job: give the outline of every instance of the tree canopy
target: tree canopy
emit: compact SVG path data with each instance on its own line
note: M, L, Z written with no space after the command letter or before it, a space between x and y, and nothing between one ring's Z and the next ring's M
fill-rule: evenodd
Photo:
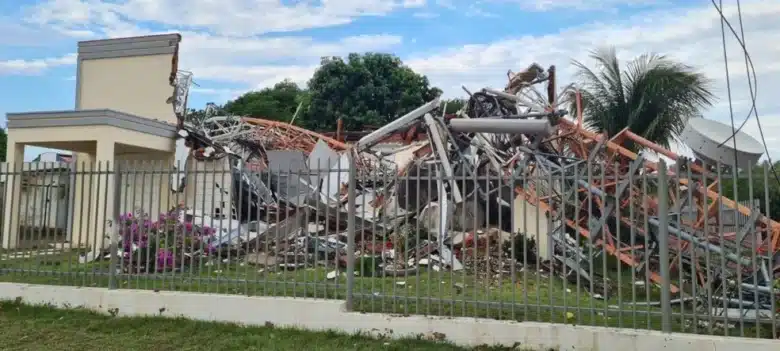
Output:
M780 184L774 176L772 167L768 164L754 166L748 174L747 170L741 171L737 176L723 175L719 188L723 196L739 201L753 199L757 201L762 213L766 214L774 220L780 220ZM780 171L780 162L774 163L774 169ZM734 184L736 181L736 197L734 193ZM768 179L768 183L764 181Z
M446 104L445 109L445 113L448 114L453 114L459 111L460 110L467 104L467 100L461 99L449 99L443 102Z
M4 129L0 128L0 162L5 162L6 160L7 146L7 131Z
M579 62L573 62L579 71L577 76L581 89L583 113L587 125L591 128L611 136L626 128L647 139L668 148L670 141L681 133L688 119L699 115L701 109L711 105L714 97L710 90L710 81L702 74L695 71L692 67L675 62L664 56L653 54L644 54L632 60L622 70L614 49L601 49L592 52L591 56L597 63L597 69L592 69Z
M292 119L300 103L305 101L307 93L295 83L289 80L285 80L276 84L272 87L265 88L261 90L248 92L234 100L227 102L222 108L227 114L250 116L272 120L288 122Z
M345 60L339 57L327 57L322 59L320 67L316 70L305 89L290 80L282 81L271 87L249 92L219 107L219 113L249 116L273 120L290 122L300 105L301 109L295 119L294 124L318 131L335 130L339 117L343 122L343 127L347 130L358 131L370 126L381 126L433 99L441 94L441 90L431 86L427 78L404 65L399 58L391 54L373 53L360 54L352 53ZM463 106L463 101L455 99L449 101L447 112L454 113ZM189 118L194 119L203 118L206 114L205 110L190 110Z
M338 119L342 119L346 130L360 130L367 126L381 126L411 111L441 94L441 90L431 87L427 77L419 74L403 64L399 58L391 54L375 53L358 54L352 53L345 60L339 57L331 57L323 58L320 65L307 85L310 97L306 126L313 130L334 129Z

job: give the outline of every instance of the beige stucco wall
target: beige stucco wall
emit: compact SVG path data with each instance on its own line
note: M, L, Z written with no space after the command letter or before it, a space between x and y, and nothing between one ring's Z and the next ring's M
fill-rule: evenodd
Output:
M154 124L128 120L105 122L99 117L88 119L74 115L52 113L52 120L47 120L48 116L16 116L16 127L9 128L7 164L2 166L16 171L23 160L24 145L29 145L73 151L77 161L75 167L78 173L71 180L75 182L72 190L73 212L71 224L72 240L77 244L104 246L105 234L114 231L111 227L116 203L121 204L120 210L132 211L141 208L154 215L171 207L170 199L169 176L165 174L151 174L155 170L160 171L163 167L151 160L167 162L169 170L173 160L174 140L170 137L155 136L166 134L146 130ZM75 110L111 110L176 125L177 121L170 100L174 92L170 79L176 70L179 34L162 35L79 42ZM29 218L15 215L9 206L5 206L2 246L6 248L13 247L16 240L14 231ZM18 203L26 197L20 186L20 176L6 181L6 196ZM113 170L116 164L139 160L132 169L123 169L129 176L116 178ZM102 117L126 118L111 115ZM121 198L114 202L115 194Z
M153 218L180 203L203 214L231 213L232 177L227 159L202 162L189 158L187 187L183 193L172 193L170 189L170 178L173 162L173 140L109 126L70 127L53 128L19 128L9 134L9 145L30 144L43 144L75 151L77 173L74 177L73 215L71 221L72 234L71 241L74 245L101 247L108 245L107 235L113 232L115 181L113 174L114 164L118 163L120 169L119 202L120 212L136 212L140 210ZM6 208L6 218L19 217L10 225L15 226L35 219L35 213L21 216ZM9 154L11 161L22 157L18 146L14 146ZM24 201L29 194L16 190L13 203ZM3 244L7 247L14 246L6 239ZM19 180L11 180L19 190ZM15 186L9 183L8 191ZM22 202L22 208L30 207ZM149 151L138 151L142 147ZM65 198L63 205L70 199Z
M25 128L13 129L8 135L8 145L14 143L33 144L41 146L78 152L94 152L97 142L110 142L134 146L148 149L169 152L174 152L174 140L130 130L109 126L67 126L52 128ZM85 161L79 158L79 162Z
M170 189L170 177L172 158L172 154L156 153L129 153L127 154L117 154L116 159L119 164L121 183L119 187L120 195L120 213L146 214L154 221L160 214L166 212L175 205Z
M161 154L168 155L170 163L173 157L174 144L172 139L109 126L70 126L51 128L20 128L12 130L8 136L9 153L8 160L11 164L22 160L23 153L19 145L30 144L75 151L78 173L75 177L72 226L72 240L75 245L105 247L108 242L104 236L112 231L114 184L114 177L110 171L117 159L123 160L122 149L128 147L143 148L151 151L136 158L161 159ZM13 247L11 232L16 231L20 222L8 205L3 218L12 218L4 229L3 247ZM7 185L7 194L12 194L13 199L21 199L19 180L11 180ZM129 187L135 191L142 191L141 180ZM159 194L152 200L166 204L166 197ZM164 186L168 190L168 182L166 178Z
M176 120L172 105L165 101L173 95L173 88L168 81L171 74L173 54L128 57L84 60L80 63L77 109L110 109L175 124Z

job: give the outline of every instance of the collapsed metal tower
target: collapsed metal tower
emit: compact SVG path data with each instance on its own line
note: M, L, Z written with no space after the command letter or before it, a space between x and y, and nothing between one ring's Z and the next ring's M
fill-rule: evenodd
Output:
M279 199L250 173L268 167L268 150L296 150L308 155L322 142L338 154L353 153L363 171L386 166L386 158L371 149L390 134L426 132L429 140L413 149L414 158L386 169L403 176L419 170L422 164L447 177L492 176L500 181L487 181L467 188L455 181L439 181L430 197L400 200L411 187L407 181L384 185L394 195L377 199L377 210L396 201L409 213L417 214L431 201L438 201L441 207L458 206L467 198L478 198L480 208L494 208L511 216L519 204L534 221L547 223L544 231L514 224L505 229L543 240L537 248L545 259L559 262L574 274L593 281L593 256L609 255L657 283L661 283L660 267L667 266L673 271L672 293L691 295L719 290L729 297L735 289L725 282L731 282L753 295L763 309L777 292L771 285L780 273L780 225L756 209L738 204L718 193L720 178L715 171L649 141L627 129L610 137L588 130L583 124L581 97L575 86L556 89L555 69L534 64L522 72L509 75L509 82L503 90L486 88L470 94L467 106L454 116L443 116L438 98L380 128L352 145L289 124L249 117L211 116L196 122L188 121L182 105L192 76L181 79L175 94L181 131L177 146L177 160L210 160L229 157L236 182L245 182L246 193L237 198L262 208ZM658 236L667 233L671 255L665 265L658 251ZM653 152L676 163L662 178L657 173L664 168L647 156ZM183 170L171 180L174 191L182 191L186 175ZM744 216L747 221L724 223L724 213ZM659 179L666 182L669 193L658 197ZM447 226L440 226L438 236L440 243L447 237ZM743 306L749 298L736 303Z

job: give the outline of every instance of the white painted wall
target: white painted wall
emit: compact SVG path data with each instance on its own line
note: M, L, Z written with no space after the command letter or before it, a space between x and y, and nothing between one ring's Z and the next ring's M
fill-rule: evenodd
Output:
M189 207L208 215L213 216L218 208L220 213L230 213L231 208L232 178L227 158L213 161L197 161L191 158L188 160L187 173L187 181L184 193L178 195L176 202L185 204L185 206Z
M112 290L101 288L54 286L8 283L0 283L0 299L11 300L19 299L27 304L45 304L65 308L81 307L106 314L110 312L123 316L152 316L183 317L197 320L231 322L241 324L261 326L270 323L278 327L296 327L314 330L333 330L351 333L360 331L366 334L381 333L393 338L441 335L447 340L464 346L497 345L513 346L518 342L521 349L541 350L604 351L678 351L777 351L780 341L775 340L701 335L573 325L529 322L516 322L463 317L459 318L416 316L404 316L376 313L346 312L343 301L299 298L267 297L124 289Z

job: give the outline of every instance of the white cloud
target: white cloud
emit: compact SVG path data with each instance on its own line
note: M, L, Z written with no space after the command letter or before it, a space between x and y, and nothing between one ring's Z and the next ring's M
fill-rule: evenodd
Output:
M182 32L181 55L182 65L186 67L193 66L197 67L214 64L240 63L270 61L283 59L289 64L291 59L318 61L321 56L341 55L352 50L362 51L388 50L402 43L402 37L390 35L356 35L329 42L316 41L310 37L292 36L273 38L235 38L190 32Z
M597 1L589 0L488 0L489 2L500 3L513 3L525 10L535 11L568 10L575 10L579 11L586 10L606 10L621 6L662 5L668 3L668 1L660 0L601 0Z
M714 80L713 90L720 100L704 116L726 122L730 121L719 16L712 6L685 10L674 9L642 14L625 20L608 23L595 23L579 27L565 29L558 33L538 36L528 36L448 49L438 53L416 56L405 60L411 67L428 75L432 82L440 86L449 95L462 95L461 84L475 90L485 86L504 87L507 69L519 70L533 62L558 66L559 87L573 80L574 70L569 61L575 59L586 62L589 51L599 44L616 46L621 59L627 60L645 52L658 52L694 66ZM758 76L757 106L767 141L773 154L780 157L780 139L767 134L777 135L780 125L772 119L780 116L780 107L773 101L780 93L780 66L776 59L780 54L780 47L766 44L780 41L780 23L776 19L780 14L780 3L763 1L742 1L743 23L745 27L746 43ZM734 114L738 124L744 119L751 107L743 54L732 34L726 28L728 54ZM739 33L736 6L725 6L724 13ZM752 120L743 130L758 139L757 127Z
M287 37L267 39L254 39L218 37L194 33L183 33L181 48L181 68L195 72L195 80L204 79L243 84L252 88L262 88L288 78L300 84L305 83L311 76L319 63L319 59L324 56L339 56L352 52L379 51L390 50L402 42L402 37L387 35L360 35L347 37L331 42L319 42L307 37Z
M468 7L465 12L468 16L479 17L499 17L499 15L495 13L486 10L478 3L473 3L468 5Z
M439 14L434 12L417 12L413 14L413 17L423 19L430 19L439 17Z
M191 87L190 92L194 94L198 94L202 95L206 97L208 101L214 102L220 104L226 101L235 99L245 93L247 93L245 89L240 90L238 89L217 89L211 88ZM189 106L198 108L203 106Z
M270 86L285 79L289 79L299 84L303 84L310 78L317 66L315 63L308 65L267 65L241 66L225 65L205 66L196 70L195 80L202 79L217 79L239 83L243 83L247 84L248 90L257 89Z
M435 5L448 9L452 10L455 9L455 5L453 4L453 0L437 0L433 3L435 3Z
M386 51L403 42L401 36L381 34L358 34L329 41L316 41L310 37L287 34L280 37L270 37L261 35L271 32L284 32L346 24L362 16L381 16L398 9L423 7L427 3L423 0L321 0L315 5L301 3L285 6L278 0L231 0L216 2L209 0L193 0L185 7L171 0L132 0L113 2L94 0L49 0L25 10L27 23L55 30L76 40L147 35L176 31L182 34L180 67L196 72L196 78L242 83L250 87L261 87L285 78L306 82L322 56L340 55L355 51ZM25 73L37 72L54 66L46 60L22 61L9 61L2 73ZM164 30L156 31L138 23L163 25Z
M74 64L77 58L76 54L72 53L59 57L52 58L34 59L26 60L20 59L0 61L0 75L5 74L23 74L25 75L40 74L46 70L54 67Z
M127 0L115 2L92 0L50 0L27 12L29 21L77 38L112 37L153 33L139 22L183 33L182 68L194 71L196 80L220 80L245 86L249 89L262 88L286 78L303 83L311 76L320 56L345 54L352 51L394 51L403 41L397 35L356 32L350 37L321 41L289 32L309 28L319 28L349 23L363 17L381 16L407 8L415 9L408 15L430 13L437 8L452 9L456 7L471 15L505 15L490 8L490 4L514 2L522 10L547 11L559 8L587 10L603 10L621 6L657 5L658 1L634 0L607 0L599 1L573 0L484 0L475 2L388 0L325 0L300 2L284 7L279 0L194 0L183 6L172 0ZM559 87L573 79L571 59L586 60L589 51L597 45L614 45L622 59L626 60L646 52L662 53L694 66L714 80L714 91L720 99L705 115L725 122L729 119L719 17L708 1L703 1L695 8L663 7L653 12L645 12L630 18L615 16L606 20L568 28L542 35L527 35L508 38L505 33L496 33L496 39L485 43L460 46L424 53L413 53L404 57L409 65L427 76L449 96L462 95L461 83L473 90L486 86L503 87L508 69L519 70L533 62L558 66ZM780 41L780 3L775 1L742 0L742 10L748 47L758 74L758 94L757 103L767 140L774 153L780 153L780 137L770 129L780 130L780 124L771 119L780 117L780 106L774 106L772 99L780 94L780 47L772 44ZM743 56L731 34L727 32L732 94L735 119L742 121L750 109ZM36 73L65 61L61 59L0 61L0 73L24 72ZM733 26L737 27L736 6L730 1L726 6L725 12ZM218 98L232 94L234 90L195 90ZM744 131L758 137L756 124L750 121ZM288 32L282 36L265 36L271 32Z
M404 0L402 4L403 4L403 7L408 8L413 8L422 7L426 5L426 0Z
M314 2L297 2L293 5L286 5L280 0L232 0L214 1L208 0L190 1L184 6L178 0L128 0L117 2L90 0L48 0L30 10L28 19L34 23L54 25L71 30L81 30L83 26L98 25L114 29L122 23L123 19L140 22L149 22L182 28L200 29L204 28L230 36L249 36L275 32L285 32L347 24L362 16L381 16L402 8L417 8L425 5L425 0L322 0Z
M42 47L58 43L68 39L67 36L51 28L33 26L23 23L9 16L2 16L0 19L0 33L4 33L0 38L0 45L6 47L13 46L36 47Z
M473 15L487 15L492 18L493 13L487 10L494 5L507 5L514 6L518 9L525 11L537 12L560 11L578 11L576 12L588 11L592 12L597 11L605 11L614 12L620 7L627 8L667 6L671 7L675 5L674 1L666 0L602 0L598 1L588 0L434 0L433 5L450 10L461 9L465 9Z

